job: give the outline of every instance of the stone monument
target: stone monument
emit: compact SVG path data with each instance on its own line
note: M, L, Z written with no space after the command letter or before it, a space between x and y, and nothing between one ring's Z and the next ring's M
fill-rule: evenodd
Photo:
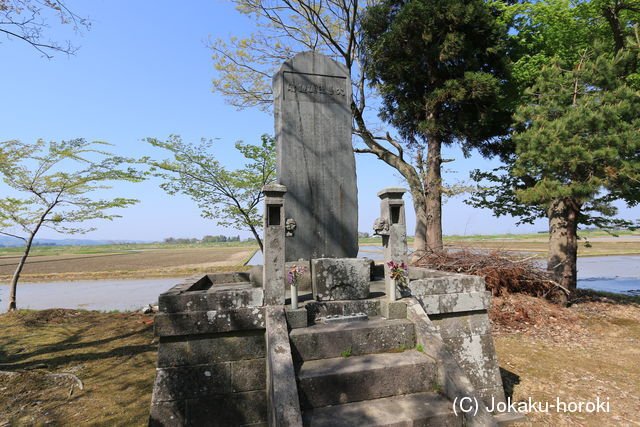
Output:
M354 156L351 146L351 84L346 67L320 54L305 51L286 61L273 79L278 157L278 182L264 186L264 267L259 271L195 275L160 295L154 323L155 334L159 337L158 359L149 418L149 426L250 426L299 427L311 425L354 426L387 425L494 425L500 420L477 403L483 399L505 400L487 315L490 293L485 290L483 278L410 267L402 279L406 293L389 286L384 294L386 275L372 260L357 258L357 194ZM381 216L375 223L376 234L383 236L385 261L407 262L406 226L402 188L392 187L380 191ZM312 293L303 296L300 307L288 301L285 277L294 264L309 270ZM464 399L477 405L474 413L455 412ZM290 295L297 294L297 283L293 284Z
M357 256L358 209L355 164L351 139L352 119L350 106L351 102L351 83L348 71L345 66L323 55L312 52L302 52L283 63L273 80L275 124L278 157L277 168L278 183L287 187L285 198L286 216L298 223L295 235L287 238L285 261L308 260L318 258L352 258Z

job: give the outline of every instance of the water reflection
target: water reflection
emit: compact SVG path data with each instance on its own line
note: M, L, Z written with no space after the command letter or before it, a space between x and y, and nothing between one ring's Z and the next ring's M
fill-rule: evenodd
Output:
M159 294L167 290L184 279L184 277L174 278L137 279L125 280L103 280L41 283L22 283L18 285L17 292L18 307L22 309L71 308L75 309L135 311L149 304L156 304ZM0 285L0 313L6 312L8 303L9 285Z
M106 280L20 284L18 288L18 304L20 308L40 309L49 308L66 308L100 310L136 310L148 304L155 304L159 295L184 279L184 276L174 278L167 278L120 280ZM640 256L611 256L607 257L587 257L578 259L578 287L581 288L636 295L640 294ZM358 256L365 257L379 261L383 259L382 246L362 246ZM9 289L9 285L0 285L0 313L6 311ZM259 251L249 264L260 264L263 256Z

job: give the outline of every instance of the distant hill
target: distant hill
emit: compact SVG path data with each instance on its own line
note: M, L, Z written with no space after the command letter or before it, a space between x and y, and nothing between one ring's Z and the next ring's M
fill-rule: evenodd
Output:
M132 240L103 240L77 239L70 238L68 239L34 239L34 246L72 246L95 245L99 245L132 243L151 243L150 241ZM0 236L0 247L21 246L25 243L21 240L7 236Z

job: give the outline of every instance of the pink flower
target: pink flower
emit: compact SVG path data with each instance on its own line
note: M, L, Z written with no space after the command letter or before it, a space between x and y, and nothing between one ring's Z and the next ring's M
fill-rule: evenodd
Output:
M390 277L400 281L404 281L405 279L408 267L404 262L398 263L390 260L387 264L389 268L390 272Z
M294 265L288 272L287 275L287 282L291 285L296 285L299 278L303 275L306 270L307 269L303 266Z

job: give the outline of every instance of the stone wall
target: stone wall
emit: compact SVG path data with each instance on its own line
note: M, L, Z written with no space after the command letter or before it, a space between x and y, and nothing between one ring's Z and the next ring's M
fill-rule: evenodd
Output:
M457 362L463 369L480 396L490 405L492 398L496 401L505 401L504 393L487 311L489 307L491 294L487 292L483 277L449 273L417 268L410 268L410 279L409 286L411 293L420 303L441 336L449 352L453 354Z
M154 385L150 416L150 426L210 425L261 425L267 422L265 323L262 302L262 290L252 287L243 273L209 275L188 279L159 297L160 312L155 319L155 332L160 338L156 378Z

